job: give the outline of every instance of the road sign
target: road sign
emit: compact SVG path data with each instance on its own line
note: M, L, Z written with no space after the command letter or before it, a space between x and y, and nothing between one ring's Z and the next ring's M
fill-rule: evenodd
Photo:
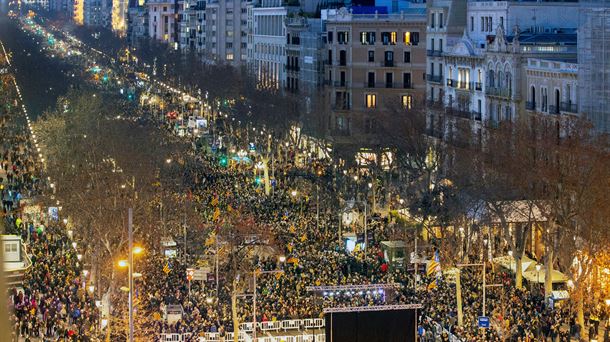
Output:
M478 319L478 327L481 328L489 328L490 326L490 320L488 316L479 316Z
M186 271L186 276L188 281L194 280L193 279L195 271L195 269L189 268L187 268Z

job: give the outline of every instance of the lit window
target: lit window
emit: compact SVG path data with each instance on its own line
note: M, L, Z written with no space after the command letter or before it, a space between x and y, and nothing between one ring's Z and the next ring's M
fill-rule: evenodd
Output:
M397 32L391 32L391 34L390 41L392 45L395 45L397 42Z
M226 56L226 60L229 61L233 61L234 57L233 53L227 53Z
M411 45L411 32L404 32L403 38L405 45Z
M408 109L412 109L412 96L410 95L404 95L401 97L401 101L403 108Z
M366 97L366 107L369 108L376 108L376 94L367 94Z

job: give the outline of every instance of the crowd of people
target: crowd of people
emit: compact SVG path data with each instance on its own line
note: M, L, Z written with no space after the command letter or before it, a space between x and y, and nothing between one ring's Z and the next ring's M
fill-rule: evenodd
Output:
M60 222L43 223L35 213L24 213L25 204L40 195L45 188L45 184L35 157L34 147L28 136L25 117L16 103L17 93L10 83L2 89L2 106L0 106L0 135L2 139L0 146L0 187L2 195L2 210L4 233L20 236L23 242L27 242L25 250L29 256L31 263L23 273L23 280L20 285L10 288L6 303L11 312L10 321L13 328L11 332L13 341L54 340L87 341L90 333L96 326L98 312L91 294L86 291L81 267L71 241Z
M417 325L421 341L539 341L543 340L566 341L585 332L577 331L569 301L558 307L550 308L538 291L518 290L510 285L510 274L500 270L489 275L489 282L506 285L487 293L487 309L492 320L492 329L477 329L477 318L482 312L480 270L470 269L462 271L463 325L458 327L455 282L422 274L416 282L414 272L389 265L379 243L389 238L390 218L374 215L366 224L373 237L365 248L349 251L338 234L337 214L324 205L317 211L312 191L321 191L321 198L337 200L338 188L315 187L313 180L320 174L313 166L323 163L311 158L297 165L294 160L273 161L274 170L282 170L271 195L266 196L251 167L220 163L220 153L199 148L187 173L189 192L197 201L198 211L207 223L219 222L232 211L238 211L242 217L252 218L254 226L261 227L272 242L274 252L270 255L254 252L239 260L239 272L226 260L220 260L220 288L216 288L216 281L186 281L185 268L196 261L192 258L186 262L180 256L169 260L160 254L152 253L138 262L144 276L136 280L136 333L142 336L154 336L164 332L191 333L193 337L206 332L225 334L234 330L235 317L239 323L254 321L252 297L239 296L234 318L232 303L234 277L249 277L257 271L282 271L271 274L260 274L255 287L240 288L240 294L257 292L256 322L323 317L323 308L330 307L380 305L386 303L424 305ZM39 222L27 222L15 209L20 207L20 198L35 196L43 187L23 125L17 119L21 114L16 110L2 112L2 197L7 231L20 235L27 240L33 266L27 270L22 289L12 289L8 304L13 312L14 336L63 338L82 341L98 333L99 311L83 283L82 268L65 230L58 222L44 226ZM307 290L309 286L361 285L364 284L397 284L395 288L382 291L338 291L331 293ZM224 145L247 150L249 142L245 134L227 134L245 129L229 122L231 129L224 131ZM180 305L183 310L182 318L170 324L162 317L168 305ZM221 245L227 244L227 227L219 224L214 229ZM294 196L294 185L301 185L309 195ZM167 121L158 121L173 135L176 125ZM216 143L215 137L212 141L197 141L193 146L204 146ZM217 134L223 134L226 123L215 127ZM141 107L140 114L152 117L152 113ZM287 156L296 154L296 147L290 147ZM285 149L280 141L272 147ZM355 225L344 230L362 230ZM205 247L207 253L218 245Z

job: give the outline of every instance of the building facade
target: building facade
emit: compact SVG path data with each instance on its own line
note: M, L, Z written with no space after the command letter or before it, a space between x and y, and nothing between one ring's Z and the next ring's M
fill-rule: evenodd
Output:
M283 0L261 0L260 3L256 3L252 9L252 21L253 27L251 40L253 53L249 63L251 64L250 68L254 73L257 79L258 85L263 88L272 89L279 89L283 87L286 82L284 63L286 59L286 30L284 22L288 13L288 8L281 5Z
M248 9L251 5L251 1L237 0L233 1L213 0L208 0L205 11L206 16L205 25L205 34L206 38L205 43L206 62L227 63L236 66L241 66L245 64L247 59L248 41Z
M181 4L181 9L180 14L181 18L180 25L180 49L183 51L192 51L201 54L204 52L205 46L205 8L206 4L204 0L184 0Z
M525 104L525 109L530 112L545 115L552 115L559 117L562 115L578 115L578 65L576 59L551 59L529 58L525 67L525 88L527 91L527 100Z
M606 134L610 133L610 46L609 42L610 38L610 0L581 0L579 12L578 62L579 66L579 93L581 101L580 109L583 115L591 121L598 132Z
M415 110L423 107L425 88L424 78L426 65L425 41L426 20L424 7L413 12L398 14L369 14L355 15L343 8L333 15L328 16L326 24L326 44L327 64L325 74L326 93L330 107L329 127L331 136L336 137L359 137L374 136L377 132L381 114L394 110Z
M175 47L178 42L179 24L177 13L178 13L180 5L177 0L150 0L145 3L148 9L148 36L152 39L169 44Z
M483 1L471 0L467 2L447 1L440 0L428 3L428 101L431 106L428 124L432 134L439 137L453 131L458 119L470 120L473 131L480 136L484 125L496 126L503 121L512 121L525 114L527 94L525 69L528 64L528 58L557 58L570 59L575 57L576 49L577 3L568 1L527 2L519 1ZM456 11L465 17L454 22L451 35L444 35L455 13L450 9L465 4L467 11ZM461 37L456 38L459 31Z

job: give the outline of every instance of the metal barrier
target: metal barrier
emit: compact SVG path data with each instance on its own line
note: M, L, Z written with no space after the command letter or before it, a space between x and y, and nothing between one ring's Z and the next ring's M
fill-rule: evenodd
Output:
M309 319L301 319L278 321L257 322L258 329L262 331L297 330L301 329L301 327L305 329L319 329L324 327L325 323L324 319L316 318L311 318ZM253 332L253 322L246 322L239 325L240 330L246 332Z
M318 342L325 342L325 334L305 334L293 336L270 336L258 337L256 340L245 334L240 334L238 341L243 342ZM233 333L226 333L224 337L217 333L210 333L208 332L196 339L200 342L233 342ZM175 333L171 334L160 334L160 342L183 342L187 341L191 334L179 334Z

